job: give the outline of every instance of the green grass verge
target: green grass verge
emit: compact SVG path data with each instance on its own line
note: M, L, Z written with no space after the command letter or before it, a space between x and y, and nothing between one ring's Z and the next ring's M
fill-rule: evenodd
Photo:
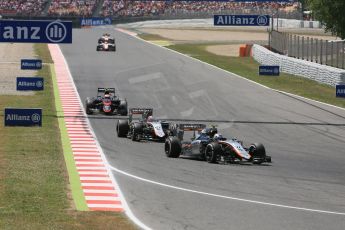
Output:
M153 41L158 40L173 41L171 40L166 38L159 35L154 34L150 34L144 33L139 35L142 39L147 40Z
M237 74L243 77L254 81L269 87L275 89L291 93L319 101L345 108L345 99L335 97L335 88L327 85L318 83L315 81L304 78L283 73L279 77L269 76L259 76L258 73L259 64L252 57L230 57L217 55L206 51L207 44L178 44L166 47L171 49L190 56L223 69Z
M107 229L137 229L122 213L106 212L80 212L75 209L64 158L59 126L55 105L51 72L49 65L44 65L43 69L36 74L45 78L45 90L30 96L0 96L0 114L3 119L5 107L12 107L43 108L42 127L4 127L4 122L0 123L0 229ZM40 54L44 62L49 63L51 59L46 45L35 45L36 54Z
M72 196L77 210L82 211L87 211L88 209L82 189L80 179L78 174L73 156L72 150L67 133L65 122L63 116L63 112L58 89L57 81L55 73L55 69L53 64L50 64L50 73L52 77L54 90L54 94L56 110L58 118L59 127L60 129L61 137L63 152L68 173L69 177L70 187L71 185Z

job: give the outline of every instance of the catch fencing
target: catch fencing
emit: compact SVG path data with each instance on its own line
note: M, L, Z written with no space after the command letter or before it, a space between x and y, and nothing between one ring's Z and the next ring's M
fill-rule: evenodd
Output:
M338 68L345 69L345 40L326 40L315 37L310 36L304 36L282 32L274 30L270 34L270 45L272 49L276 52L292 57L313 62Z

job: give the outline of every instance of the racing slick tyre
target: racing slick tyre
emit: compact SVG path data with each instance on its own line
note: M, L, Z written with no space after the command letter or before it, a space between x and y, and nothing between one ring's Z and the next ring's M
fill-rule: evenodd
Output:
M217 142L212 142L206 146L205 153L205 160L209 163L216 163L218 158L221 154L221 148L220 144L216 143Z
M97 46L96 51L100 51L100 48L98 47Z
M125 101L121 101L119 106L118 109L119 112L118 113L122 116L127 116L128 114L128 109L127 102Z
M143 127L141 123L134 123L132 133L132 141L140 141L140 136L142 133Z
M129 125L127 120L118 120L116 128L118 138L119 137L127 137L127 136L129 129Z
M259 143L253 143L255 144L251 144L248 150L249 150L249 155L250 153L252 157L251 161L252 159L253 164L260 164L266 161L266 152L264 147L263 144Z
M92 111L93 105L93 101L89 98L87 98L86 101L85 106L85 110L86 114L90 115L94 112Z
M180 155L182 149L180 140L176 137L168 137L165 141L165 147L164 145L165 151L165 153L167 157L172 158L178 158Z

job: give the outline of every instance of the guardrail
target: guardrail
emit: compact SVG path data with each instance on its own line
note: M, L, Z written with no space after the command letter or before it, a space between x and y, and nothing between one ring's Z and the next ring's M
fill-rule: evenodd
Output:
M280 71L294 75L305 77L322 83L330 85L334 87L339 84L345 84L345 70L340 69L315 63L309 61L298 59L275 53L259 45L254 44L252 50L253 58L261 64L266 65L280 65Z
M271 33L271 49L279 53L283 54L288 56L321 64L335 67L345 69L345 40L325 40L311 37L307 36L302 36L288 33L280 32L273 30Z

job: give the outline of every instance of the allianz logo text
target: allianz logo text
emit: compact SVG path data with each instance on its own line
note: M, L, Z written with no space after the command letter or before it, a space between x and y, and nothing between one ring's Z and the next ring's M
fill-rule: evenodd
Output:
M23 61L21 64L22 67L35 67L40 68L42 66L41 61L33 62L31 62Z
M67 30L64 24L58 21L54 21L50 23L45 27L45 31L41 31L43 28L39 26L34 26L29 24L25 25L8 25L3 27L1 33L3 39L6 40L11 40L15 39L24 40L40 40L44 37L50 41L51 42L56 43L60 42L65 39L65 38L67 34Z
M269 24L269 16L267 15L214 15L214 25L219 26L225 25L232 26L268 26Z
M43 83L42 81L31 82L23 81L19 81L18 84L18 86L33 86L42 87Z
M25 115L11 114L7 114L6 119L8 121L31 121L36 123L40 121L41 118L40 115L35 113L35 114L30 115L32 116Z

